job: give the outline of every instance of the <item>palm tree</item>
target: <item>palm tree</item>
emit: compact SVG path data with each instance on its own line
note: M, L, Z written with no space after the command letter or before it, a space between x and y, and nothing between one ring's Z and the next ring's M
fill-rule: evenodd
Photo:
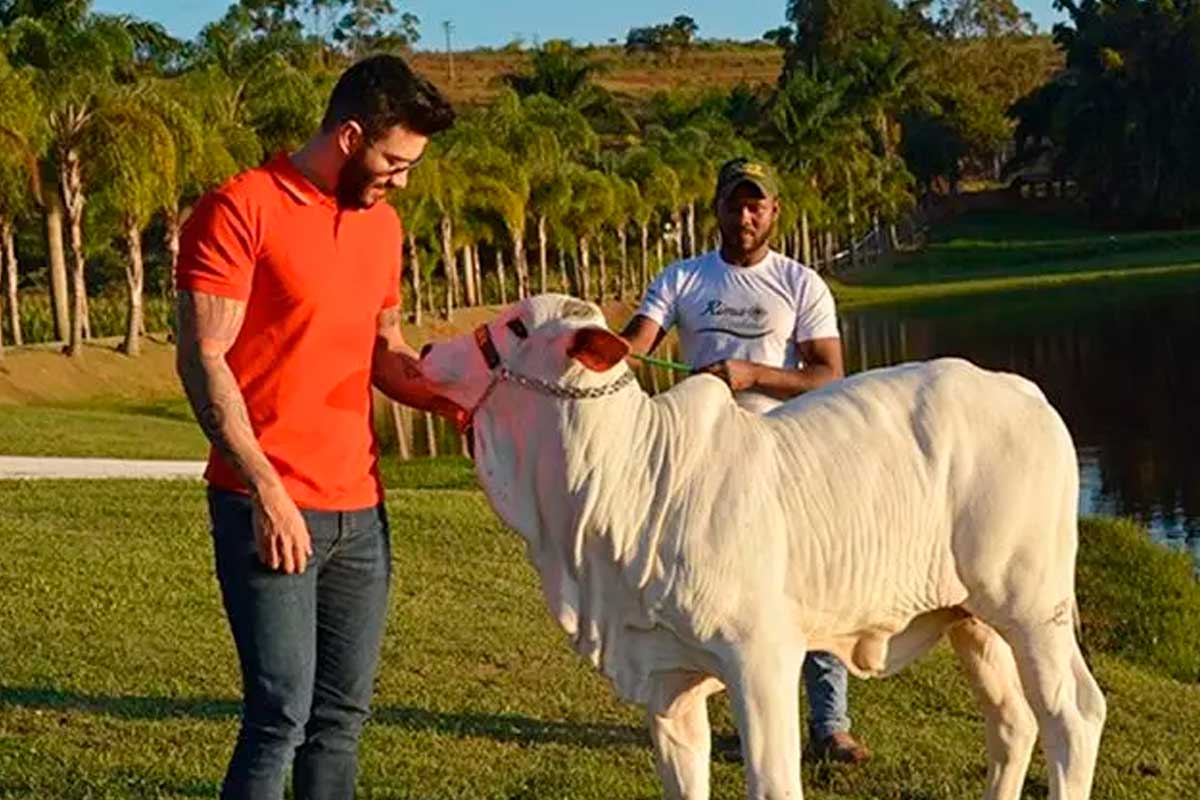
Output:
M817 216L831 223L838 218L853 232L856 222L855 187L851 182L869 182L874 172L874 158L867 133L849 95L851 80L845 77L835 80L816 77L809 69L797 68L790 75L768 103L762 133L764 144L780 171L808 178L808 188L795 194L802 199L800 228L805 226L804 216ZM824 207L840 209L841 215L825 214L819 210ZM827 231L827 241L833 232Z
M674 133L660 127L653 127L647 130L646 140L648 144L658 150L664 162L672 168L679 180L679 203L671 214L678 258L695 256L698 251L695 233L695 208L697 202L702 202L712 195L718 156L713 150L711 137L703 130L691 126ZM685 229L687 233L687 250L684 246Z
M22 344L17 288L19 269L14 241L16 220L27 211L30 200L41 196L38 148L40 111L38 98L28 75L13 69L0 53L0 142L4 143L0 150L0 272L6 276L5 288L11 333L15 344Z
M530 207L536 220L539 253L540 291L545 292L548 287L548 247L549 229L558 224L568 214L571 203L570 163L592 160L600 148L598 136L580 112L545 95L536 95L523 100L524 118L527 124L542 132L537 147L530 148L527 154L530 171Z
M164 199L165 240L173 276L179 253L181 228L190 211L190 205L206 190L221 183L239 171L257 163L261 153L255 134L235 121L221 120L209 105L213 98L205 93L213 90L214 84L206 79L214 76L194 70L179 78L154 82L152 96L155 114L165 121L174 141L174 180L162 184L163 188L173 190L172 195Z
M441 248L441 260L446 278L444 313L448 319L455 307L460 293L460 282L455 253L455 221L462 213L469 184L458 158L463 149L455 130L431 142L420 167L414 171L412 182L408 190L428 197L437 213L438 221L438 237ZM473 301L473 284L468 282L468 302Z
M619 270L616 295L619 300L624 300L631 282L629 271L628 248L628 234L629 226L636 218L643 204L640 192L637 185L633 180L614 175L610 179L613 185L614 199L614 223L618 238Z
M297 148L317 125L333 78L323 64L324 46L318 41L305 37L301 26L282 16L280 7L265 9L271 13L257 17L243 6L233 5L222 19L205 27L198 36L192 64L203 75L197 80L209 84L210 102L222 107L208 109L216 112L223 125L245 126L252 129L266 154Z
M513 92L503 92L491 105L475 130L482 138L474 142L468 166L469 172L477 177L475 183L475 201L488 206L502 220L511 244L512 262L516 277L518 298L529 296L530 284L525 246L525 232L532 191L532 176L535 171L543 172L559 160L559 146L552 132L527 124L520 99Z
M117 74L129 74L133 69L134 40L128 29L128 20L88 13L86 4L72 7L74 13L18 18L9 29L9 47L19 62L35 69L37 92L43 98L51 152L68 229L71 254L71 315L67 352L79 357L87 321L83 223L86 194L84 146L99 113L107 106L136 102L134 90L117 82Z
M585 299L592 299L590 265L591 242L599 235L606 219L611 218L614 200L611 182L603 172L577 167L572 172L571 176L573 201L568 211L565 222L574 233L578 241L579 257L580 290ZM603 286L599 293L602 300Z
M155 104L146 90L133 102L107 104L98 112L89 128L88 138L81 146L81 151L90 154L89 171L93 183L98 184L102 175L104 192L119 215L121 230L127 252L126 274L128 293L128 316L123 351L132 358L140 354L140 335L144 327L143 293L144 273L142 235L152 216L164 207L170 198L177 197L177 161L175 141L165 119L154 112Z
M571 183L567 166L561 162L551 171L538 173L534 178L531 188L530 204L536 217L539 257L539 291L545 293L548 289L548 236L550 227L559 223L569 212L571 204Z
M434 197L429 193L432 188L431 181L419 179L418 175L426 168L424 164L417 171L406 190L392 195L391 201L402 219L407 254L406 269L412 283L413 323L420 325L422 320L422 281L433 268L436 259L422 259L422 242L428 242L432 251L436 251L440 244L439 222L442 217Z
M678 176L662 159L657 151L645 146L636 146L626 152L619 168L619 173L633 180L638 188L638 202L631 210L631 215L640 230L641 269L638 279L639 289L644 289L650 281L649 255L651 226L660 215L678 207L680 190ZM656 236L657 244L661 246L661 237Z

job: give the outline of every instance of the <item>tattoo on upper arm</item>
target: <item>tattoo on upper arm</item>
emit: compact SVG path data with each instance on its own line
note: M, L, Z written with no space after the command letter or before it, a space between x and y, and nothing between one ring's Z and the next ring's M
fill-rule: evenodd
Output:
M179 329L181 341L219 347L226 351L232 345L241 329L246 307L244 302L208 294L184 291L179 293L178 302Z

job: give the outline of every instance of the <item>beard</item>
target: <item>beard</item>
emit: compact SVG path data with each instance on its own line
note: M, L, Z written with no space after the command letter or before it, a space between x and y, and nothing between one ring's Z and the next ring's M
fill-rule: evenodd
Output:
M380 188L377 177L367 168L365 161L366 148L360 148L344 163L339 171L335 191L337 203L340 207L361 210L373 206L384 193L380 192L379 197L371 198L372 190Z
M758 233L751 229L746 229L736 225L727 231L722 230L722 245L728 249L731 254L738 255L747 255L755 252L769 241L771 229L768 227L765 231Z

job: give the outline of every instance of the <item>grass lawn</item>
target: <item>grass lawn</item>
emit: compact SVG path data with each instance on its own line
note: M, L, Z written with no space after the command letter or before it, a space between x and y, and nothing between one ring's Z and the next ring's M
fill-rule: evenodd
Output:
M0 610L0 798L213 798L236 730L238 675L213 576L201 485L191 483L0 483ZM650 798L660 796L640 710L617 703L605 682L573 654L545 610L519 538L498 525L478 490L445 487L470 486L470 473L462 460L446 459L434 465L402 465L388 476L399 488L390 493L395 567L390 622L376 696L376 717L365 732L360 796L370 798L596 798ZM1168 677L1180 661L1154 654L1191 658L1198 598L1184 559L1153 550L1145 569L1129 577L1128 591L1088 592L1080 599L1101 644L1119 643L1092 656L1111 708L1094 798L1161 800L1195 798L1200 778L1200 686ZM806 797L822 800L958 800L982 795L984 772L983 724L945 647L898 679L852 683L854 725L876 752L864 769L805 767ZM1151 546L1120 526L1093 522L1085 533L1083 587L1123 580L1129 559L1142 560ZM741 798L741 766L722 758L714 766L714 798ZM732 744L729 707L723 698L713 704L719 748ZM1026 796L1046 797L1045 768L1037 756ZM1166 647L1128 648L1140 636L1173 641ZM1141 618L1177 608L1158 625Z
M130 402L99 401L84 405L17 405L0 407L3 423L0 427L0 454L19 456L99 457L149 459L202 459L208 454L208 445L185 400L181 398Z
M918 253L901 256L892 263L869 268L831 282L840 309L939 297L1136 277L1174 277L1180 280L1200 281L1200 230L1140 233L1112 233L1089 228L1074 217L1013 211L969 213L936 229L928 245Z

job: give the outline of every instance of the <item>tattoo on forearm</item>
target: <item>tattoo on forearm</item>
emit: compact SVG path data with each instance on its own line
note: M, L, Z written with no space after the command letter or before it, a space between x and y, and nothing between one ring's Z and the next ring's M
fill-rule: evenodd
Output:
M426 405L430 396L426 388L418 357L415 351L405 343L400 326L402 315L400 308L396 306L382 310L378 316L376 347L373 368L373 381L382 392L394 400L419 407Z
M179 332L177 368L187 396L202 430L218 451L244 478L251 489L274 476L274 470L258 445L244 400L233 374L224 358L240 331L245 308L244 303L210 295L180 292L177 307Z

